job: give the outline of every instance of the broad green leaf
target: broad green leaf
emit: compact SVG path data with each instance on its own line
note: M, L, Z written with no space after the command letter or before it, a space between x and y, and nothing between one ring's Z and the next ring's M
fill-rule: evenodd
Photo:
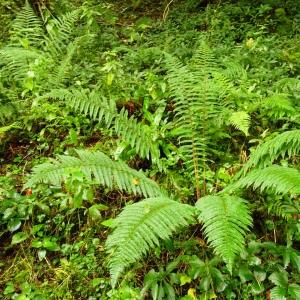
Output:
M26 233L22 232L19 232L13 235L11 244L14 245L22 242L28 238L28 235Z

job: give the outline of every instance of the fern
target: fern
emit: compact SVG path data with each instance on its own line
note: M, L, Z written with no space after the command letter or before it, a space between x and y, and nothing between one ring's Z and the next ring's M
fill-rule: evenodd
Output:
M104 122L107 127L112 127L117 135L119 136L129 145L142 157L151 158L153 162L159 163L159 158L160 154L159 149L159 143L155 139L155 134L150 127L137 121L137 120L132 117L129 118L127 110L123 109L119 112L117 110L115 101L102 96L98 91L80 90L76 90L58 89L51 92L42 97L58 99L63 101L73 108L73 109L90 117L91 119Z
M300 150L300 130L293 130L282 133L277 136L258 146L255 151L251 154L250 158L243 168L241 173L238 175L244 174L253 167L258 168L263 168L273 163L278 158L287 156L290 157L297 154Z
M19 128L20 128L20 126L18 122L14 122L16 123L13 123L9 125L0 127L0 136L6 132L12 129Z
M275 215L287 220L291 220L292 219L294 214L295 215L300 214L300 204L295 198L291 198L289 195L286 197L279 197L281 198L274 197L269 201L267 203L266 208L269 214L275 214Z
M24 96L27 92L32 92L35 94L40 94L55 88L59 88L63 87L66 80L70 78L71 70L70 66L77 49L84 40L80 37L74 38L74 31L79 15L79 10L74 11L61 17L54 18L45 26L35 14L27 1L24 7L17 16L12 25L11 36L8 45L0 49L0 70L1 80L6 88L3 92L10 100L5 102L20 111L20 108L26 107L26 112L30 111L29 107L31 100L27 96L28 103L24 103L20 106L20 95ZM18 97L11 97L14 90ZM28 85L26 83L31 77L32 83Z
M229 119L229 123L235 127L237 129L241 131L242 131L247 137L249 133L248 132L250 125L250 117L248 113L244 111L240 111L236 112L233 112L230 117Z
M275 94L265 99L265 100L262 104L263 108L265 108L267 112L267 115L276 119L280 119L287 118L292 120L296 115L296 110L295 108L289 99L287 94Z
M69 13L67 13L61 17L57 17L56 19L52 19L46 27L48 34L45 39L45 46L47 50L51 55L53 57L58 57L63 55L72 37L75 27L76 22L78 19L81 11L77 9Z
M108 266L109 264L113 287L126 267L140 259L152 248L159 245L159 239L166 239L180 227L193 223L193 217L197 212L199 220L203 223L204 231L209 243L212 245L215 251L226 263L231 273L235 257L243 249L244 243L244 236L253 222L245 200L234 196L225 195L215 196L207 196L202 198L196 203L197 211L192 206L176 202L167 198L157 198L147 199L138 203L125 207L122 213L115 220L113 233L108 238L106 244L107 251L110 254Z
M295 194L300 194L300 173L297 169L275 165L257 170L253 170L239 180L230 187L228 187L228 190L249 187L253 185L254 190L259 188L261 192L262 191L270 189L277 194L281 193L284 194L288 193Z
M36 15L34 11L27 1L26 1L25 5L22 9L17 15L16 19L12 23L10 34L10 39L13 44L19 44L20 42L24 44L29 43L32 47L32 45L36 46L40 44L43 39L44 33L42 27L42 23L40 19Z
M221 126L224 122L225 112L228 113L228 109L232 109L235 105L228 99L235 89L229 78L222 68L218 66L217 62L207 44L203 43L192 59L189 65L183 65L178 59L166 54L166 62L168 73L168 80L171 92L175 102L175 117L174 126L179 138L180 150L184 157L186 168L191 171L195 178L197 194L198 199L200 196L200 188L199 184L200 178L200 170L205 168L205 163L209 160L209 156L214 150L213 143L214 145L213 137L222 134Z
M124 163L120 161L113 161L101 152L93 152L86 150L77 150L77 156L58 156L58 159L34 167L31 175L24 188L31 187L38 183L50 183L56 185L60 184L75 170L80 170L88 180L92 180L96 184L104 185L110 188L116 187L124 191L135 194L140 194L146 197L157 196L162 194L162 192L156 183L148 178L142 173L130 168Z
M0 100L0 124L5 124L6 122L6 120L13 119L13 117L16 111L16 109L11 103L1 102Z
M8 46L1 49L0 52L1 63L3 64L1 72L6 75L9 79L17 81L21 81L27 76L27 72L31 70L31 65L36 61L43 61L43 56L41 52L35 49L28 49Z
M233 196L225 195L216 195L214 196L206 196L200 199L196 204L196 207L200 210L199 219L203 224L204 232L208 241L213 247L216 253L221 256L223 260L227 263L228 268L231 272L233 265L235 256L240 253L244 245L244 236L253 222L248 208L244 199Z
M114 222L116 227L113 232L108 238L106 242L106 247L109 254L110 254L109 263L112 284L114 287L118 279L126 267L138 260L147 253L149 249L159 245L159 239L166 240L175 232L180 228L194 222L193 216L194 214L194 208L188 205L179 203L167 198L151 198L126 207Z
M71 62L73 58L74 54L78 47L77 43L76 42L69 43L64 54L62 54L59 58L59 62L49 75L48 81L50 86L53 88L59 88L63 87L67 80L70 76L70 72Z

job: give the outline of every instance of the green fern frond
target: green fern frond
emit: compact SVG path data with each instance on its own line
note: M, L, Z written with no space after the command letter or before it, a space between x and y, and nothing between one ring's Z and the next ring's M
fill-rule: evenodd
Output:
M232 61L227 61L223 63L223 64L225 68L223 71L223 74L228 78L232 80L237 80L241 83L243 84L246 82L247 78L247 73L244 67L239 64L235 61L231 60Z
M80 10L78 9L52 20L46 25L48 35L45 39L46 45L46 50L51 53L51 56L54 57L62 55L65 51L69 43L72 38L73 33L74 35L75 26L80 14Z
M251 154L250 158L243 168L241 173L245 174L249 170L254 167L257 168L263 168L273 163L276 159L287 156L290 157L299 153L300 149L300 130L294 130L290 131L287 131L278 135L275 137L258 146L255 151Z
M111 188L115 188L135 194L140 194L146 197L151 197L161 195L162 192L156 183L150 179L149 179L141 172L132 169L124 163L120 161L112 161L111 159L101 152L92 152L88 150L77 150L77 156L72 156L60 155L57 159L34 167L31 175L25 187L30 187L38 183L50 183L56 185L61 184L73 171L78 170L82 172L87 179L91 180L96 184L100 184Z
M286 295L286 287L278 286L275 287L270 290L270 299L275 300L287 300Z
M179 137L180 149L185 158L185 164L188 169L192 171L195 177L196 187L199 191L198 183L200 179L199 168L200 170L201 160L206 161L207 146L206 135L200 133L204 132L201 117L202 104L199 100L199 96L198 91L195 90L195 77L193 73L191 73L187 66L183 66L178 59L177 59L168 55L166 57L166 61L168 72L168 78L170 89L175 101L175 109L176 117L175 128L180 132Z
M35 46L39 44L43 41L44 32L43 31L43 25L40 19L36 15L34 11L27 1L25 5L17 15L16 19L12 23L10 34L10 38L13 44L18 44L23 43L24 46L27 47L34 45Z
M175 103L175 113L174 130L177 134L179 138L179 149L183 156L187 169L191 171L195 178L197 197L201 196L200 195L199 181L200 177L200 170L205 168L205 165L214 150L212 146L213 142L213 138L222 132L221 127L224 122L225 111L231 110L234 106L229 96L235 89L229 78L224 74L223 69L219 67L209 46L204 42L191 60L190 64L184 65L176 58L166 54L165 60L168 73L167 77L171 93Z
M28 49L8 46L0 49L0 55L1 63L3 66L1 71L6 73L9 78L13 78L15 80L21 80L26 76L28 71L30 71L30 65L36 61L41 60L43 57L41 52L35 49Z
M291 77L287 78L283 78L278 81L274 84L274 88L280 92L296 94L299 93L300 89L300 81L298 78L294 78Z
M116 134L122 138L126 143L136 150L137 153L143 158L151 158L153 162L158 162L160 155L158 142L155 140L155 136L150 127L145 124L143 124L132 117L129 118L127 110L123 109L119 112L117 110L115 101L106 98L96 91L82 90L74 90L58 89L60 90L55 90L42 97L51 97L57 99L63 100L76 111L83 113L91 118L91 119L104 122L107 127L111 127L115 130Z
M286 94L275 94L264 100L266 101L262 102L263 108L266 108L267 112L268 115L273 117L277 119L280 119L285 117L292 118L296 115L296 110L294 107Z
M292 219L294 214L300 214L300 203L299 203L292 198L292 200L289 195L288 197L284 198L285 197L280 197L279 199L275 197L272 197L272 200L267 202L267 204L266 208L267 208L269 214L272 214L280 217L284 219L288 220Z
M199 219L203 224L204 232L208 241L213 247L215 251L226 263L230 272L231 272L236 255L240 253L244 246L244 236L253 222L247 205L245 200L234 196L224 195L216 195L214 196L207 196L198 200L196 206L199 210Z
M237 129L241 131L242 131L247 137L249 133L248 132L250 125L250 117L248 113L244 111L238 111L232 113L229 119L229 123L235 127Z
M41 97L44 98L51 98L63 101L65 103L71 107L76 111L82 113L87 116L94 120L105 123L108 128L112 123L117 113L116 104L114 100L106 98L98 92L81 89L72 89L74 90L66 89L55 89Z
M254 170L250 172L235 183L227 189L235 189L248 187L253 186L254 189L260 189L260 191L268 190L272 190L275 194L288 194L286 193L295 194L300 194L300 173L297 169L275 165L273 165L262 169Z
M174 201L167 198L150 198L126 207L120 215L115 220L115 228L113 232L108 238L106 242L106 247L107 251L110 255L108 264L110 269L112 285L115 286L118 279L126 267L137 261L143 256L152 248L159 245L159 239L166 240L175 232L179 229L194 222L194 207Z
M218 66L214 55L212 51L212 49L207 42L203 40L198 47L190 62L190 64L191 68L195 71L206 72L210 72L214 71L218 69Z
M66 50L65 53L62 53L59 59L60 60L56 60L56 63L53 63L54 67L49 75L50 75L48 79L49 83L49 84L53 89L58 88L62 88L69 77L69 75L71 67L71 62L76 51L78 47L77 43L76 42L74 42L69 43L65 50Z

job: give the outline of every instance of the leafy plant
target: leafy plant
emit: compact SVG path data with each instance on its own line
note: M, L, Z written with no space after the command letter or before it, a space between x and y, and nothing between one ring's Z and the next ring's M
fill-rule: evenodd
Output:
M184 157L184 162L187 168L194 176L197 195L197 199L201 197L200 179L200 172L204 174L202 180L204 193L205 195L205 175L206 165L213 153L215 142L214 137L225 135L222 126L225 122L226 116L230 115L230 121L234 126L242 131L247 135L249 126L249 116L243 112L234 112L235 103L234 98L238 91L234 86L230 79L230 74L235 72L234 65L229 66L229 68L224 70L218 63L208 45L203 41L199 48L193 57L189 65L184 65L177 59L169 55L166 56L166 61L168 72L168 79L170 86L171 93L174 98L175 104L175 111L174 131L178 137L180 145L180 150Z
M121 190L136 194L140 194L146 196L156 196L162 193L156 183L148 178L141 172L132 169L122 162L113 161L104 154L100 152L92 152L85 150L77 150L78 157L72 156L59 156L59 161L52 160L52 162L39 165L34 168L32 176L26 184L25 187L30 187L40 182L49 183L56 185L58 185L68 177L68 175L75 171L81 171L87 180L92 180L93 184L99 184L104 185L110 188L118 187Z
M79 17L79 10L75 10L71 13L66 14L62 17L54 18L45 25L35 13L27 1L25 5L12 24L10 38L10 42L0 49L1 65L0 75L1 81L1 93L6 95L1 97L0 101L1 108L0 119L8 118L7 112L13 111L15 116L17 112L23 112L30 107L32 100L30 95L45 92L51 88L63 86L70 74L70 63L80 43L81 37L74 37L75 24Z

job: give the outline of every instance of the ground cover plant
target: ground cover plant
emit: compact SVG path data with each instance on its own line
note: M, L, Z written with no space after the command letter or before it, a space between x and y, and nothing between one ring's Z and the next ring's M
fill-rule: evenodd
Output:
M168 1L32 1L7 1L0 4L1 25L4 29L0 39L0 299L152 299L156 300L169 299L300 299L300 184L299 161L300 145L299 66L300 3L291 0L221 1L188 0Z

